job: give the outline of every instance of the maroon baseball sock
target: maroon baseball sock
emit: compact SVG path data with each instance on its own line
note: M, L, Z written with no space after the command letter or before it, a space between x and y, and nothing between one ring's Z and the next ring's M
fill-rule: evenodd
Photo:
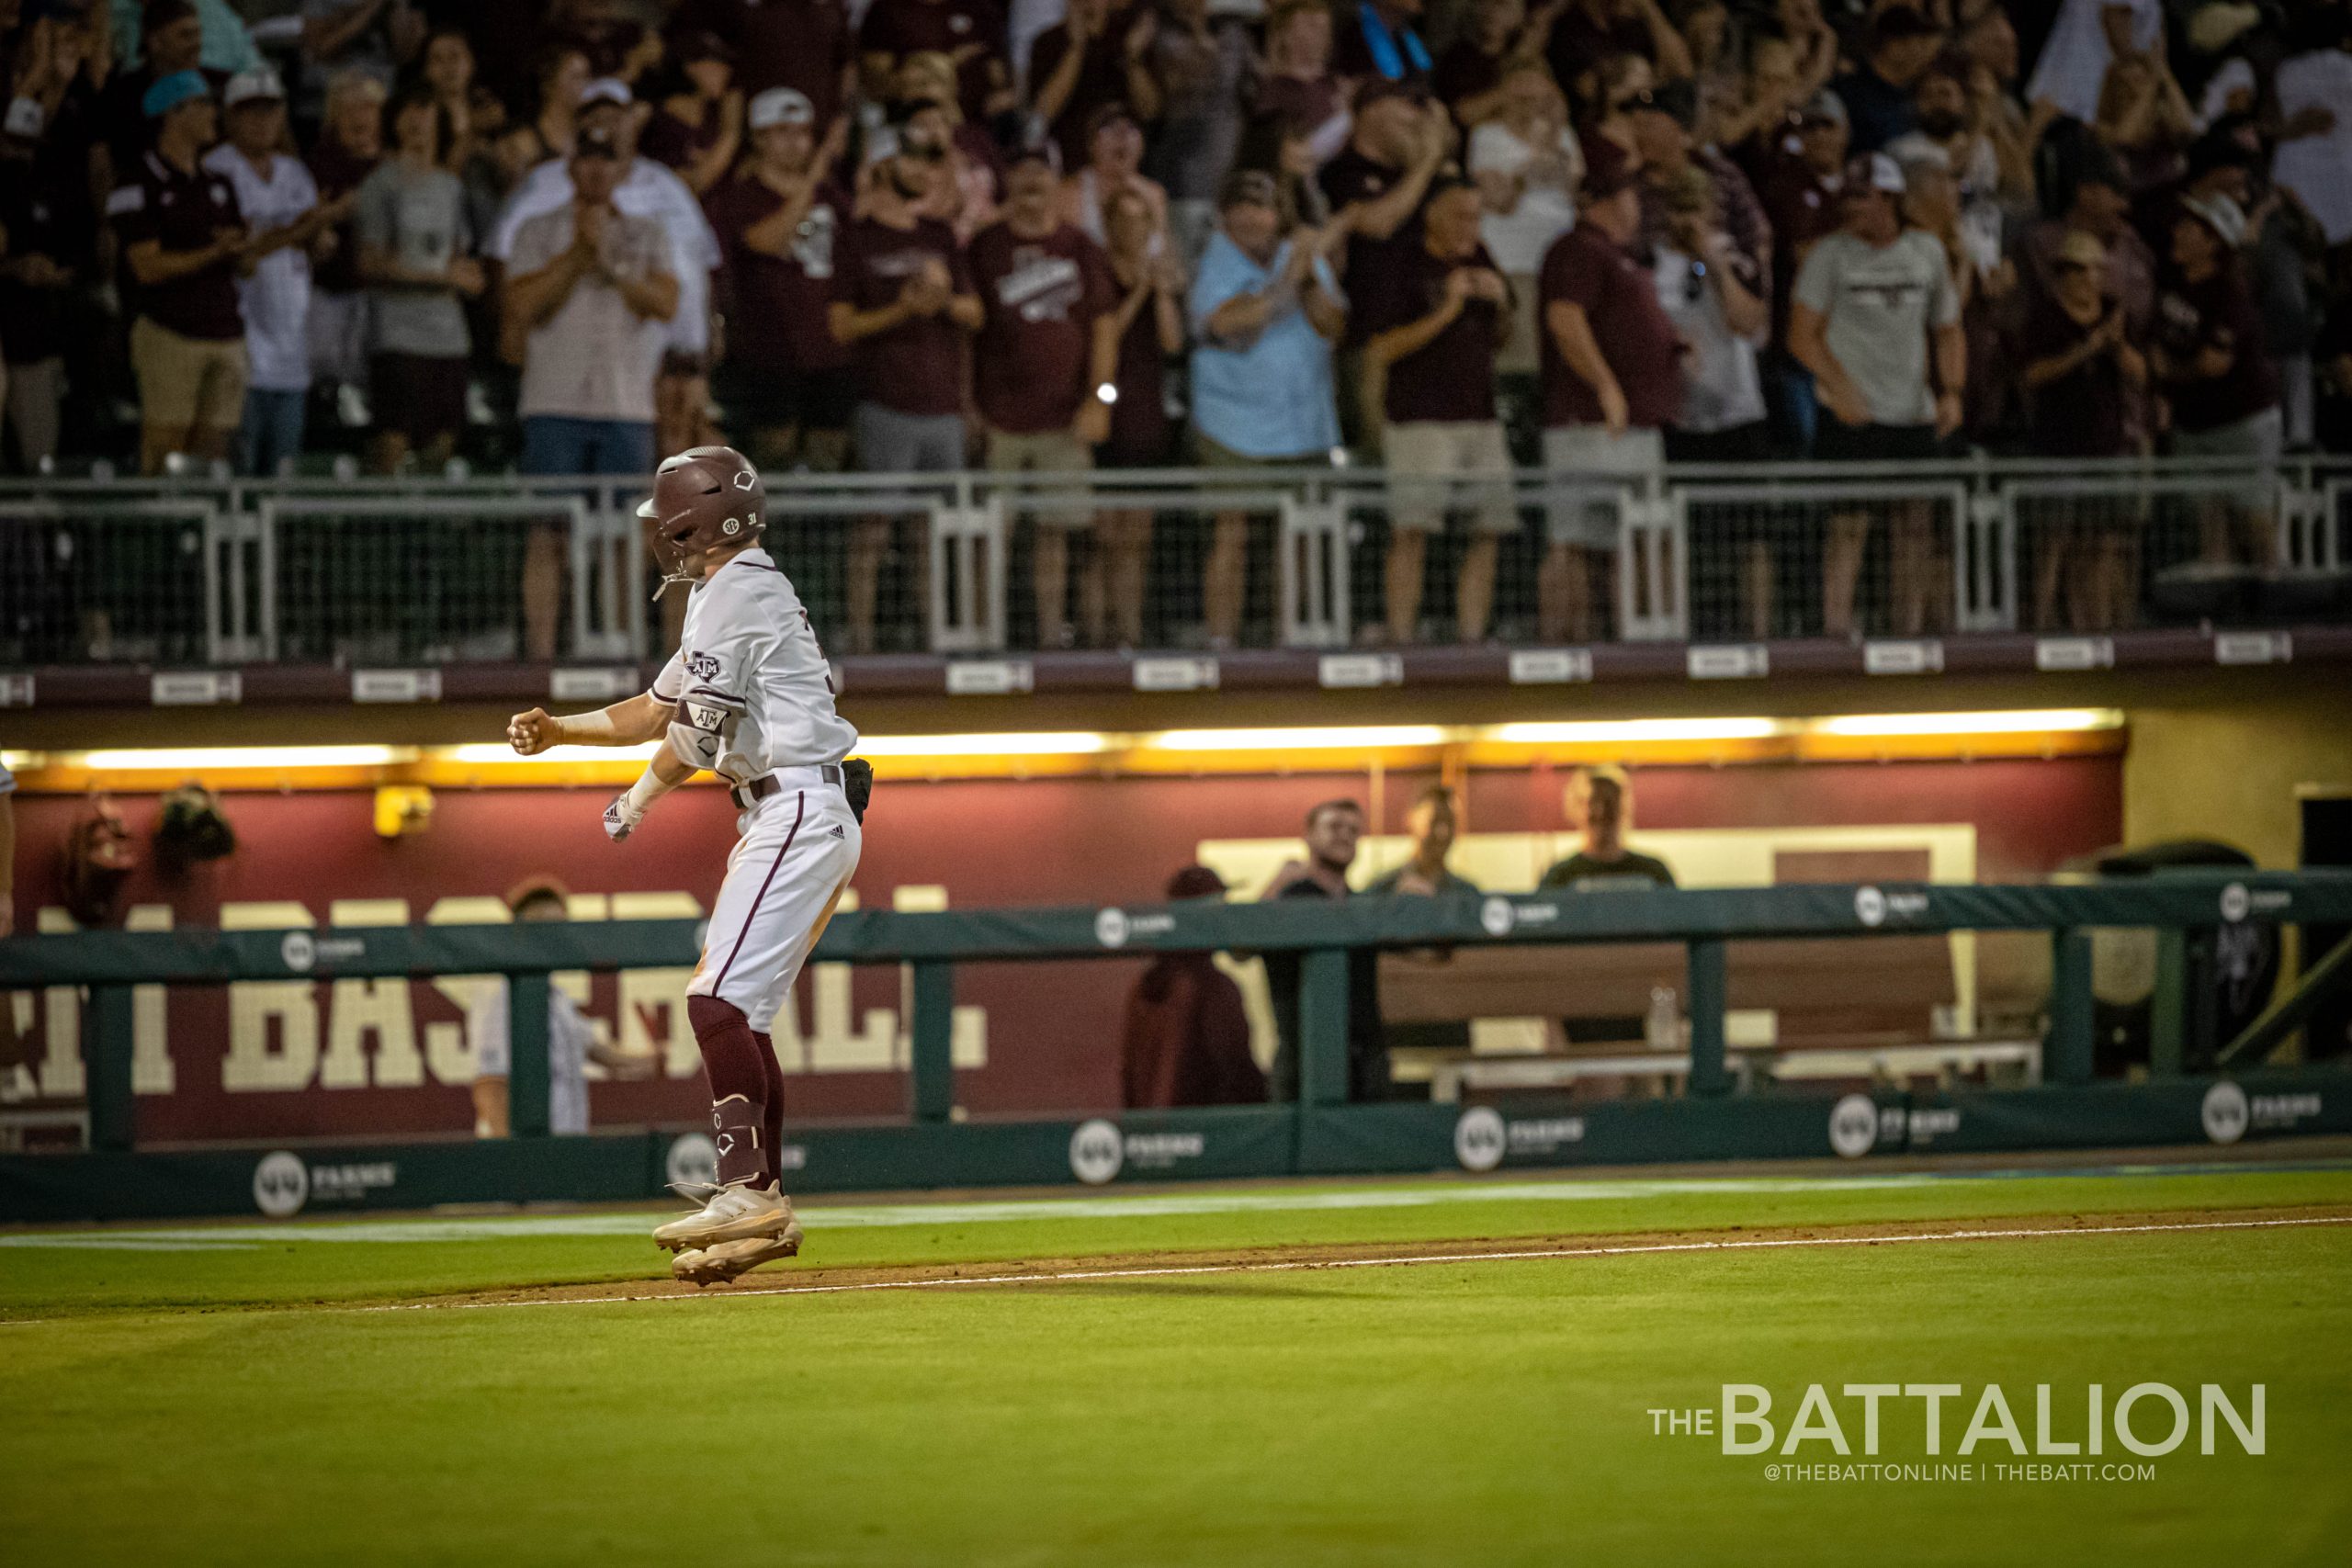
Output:
M781 1069L774 1050L772 1034L755 1032L752 1036L764 1075L763 1148L769 1179L782 1187L781 1151L782 1147L783 1085Z
M718 1155L718 1179L721 1185L763 1184L767 1174L762 1135L767 1079L746 1017L738 1008L717 998L696 995L688 998L688 1013L706 1067L714 1101L713 1119Z

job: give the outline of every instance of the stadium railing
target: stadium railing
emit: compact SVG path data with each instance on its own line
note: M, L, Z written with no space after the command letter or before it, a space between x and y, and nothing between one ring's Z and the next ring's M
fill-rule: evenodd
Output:
M1596 507L1617 543L1594 640L1743 642L1818 633L1823 543L1832 518L1871 521L1854 625L1883 636L2121 630L2135 625L2285 625L2352 619L2352 464L2328 459L2062 462L1980 458L1928 464L1673 467L1630 485L1533 470L1458 477L1442 498L1454 516L1506 491L1521 525L1501 544L1491 637L1517 645L1540 641L1538 577L1550 518ZM492 479L174 479L0 481L0 666L133 660L168 666L309 662L437 665L494 660L642 660L659 657L669 624L650 606L633 509L644 492L636 480ZM788 475L771 484L771 548L798 586L829 648L849 629L848 540L858 520L903 519L880 575L872 638L878 650L964 654L1045 649L1030 583L1035 513L1147 512L1155 519L1144 646L1205 648L1202 588L1209 520L1247 517L1250 586L1240 646L1344 649L1378 641L1395 488L1380 470L1327 467L1258 470L1103 470L1087 475ZM1430 548L1416 641L1452 641L1457 544ZM1925 555L1899 570L1887 543L1897 519L1912 526ZM1897 570L1928 585L1896 605ZM1753 602L1759 561L1772 587L1767 612ZM2103 580L2121 584L2123 604L2098 603Z
M912 1039L905 1121L893 1126L802 1126L805 1188L1091 1180L1081 1145L1142 1127L1216 1156L1168 1173L1220 1176L1634 1161L1901 1152L1911 1147L2109 1147L2297 1131L2352 1131L2341 1065L2269 1067L2267 1060L2323 999L2352 978L2352 937L2321 955L2236 1039L2218 1039L2211 969L2219 935L2238 923L2352 925L2352 875L2324 872L2166 872L2151 877L2044 886L1787 886L1230 905L1215 900L1150 908L848 913L827 930L815 961L912 967ZM961 964L1124 957L1205 950L1301 953L1301 1089L1292 1105L1110 1113L1121 1122L962 1120L952 1054L955 977ZM1349 950L1661 942L1685 945L1689 994L1689 1094L1662 1100L1505 1100L1501 1106L1348 1102ZM696 920L311 930L108 931L0 942L0 990L81 985L93 1156L0 1156L0 1215L200 1211L208 1201L168 1187L194 1155L135 1152L130 1055L136 984L529 975L695 959ZM1742 1092L1726 1063L1726 944L1751 941L1908 936L1952 931L2047 931L2052 951L2042 1084L1950 1089L1926 1099L1883 1083L1833 1097L1788 1086ZM410 1168L441 1171L408 1185L412 1202L650 1194L662 1166L645 1134L548 1141L547 985L511 985L513 1145L575 1145L545 1169L474 1145L394 1145ZM2160 935L2152 1055L2145 1080L2093 1082L2092 929L2151 929ZM1517 1125L1553 1128L1549 1142L1515 1143ZM1103 1017L1103 1049L1114 1049L1114 1020Z

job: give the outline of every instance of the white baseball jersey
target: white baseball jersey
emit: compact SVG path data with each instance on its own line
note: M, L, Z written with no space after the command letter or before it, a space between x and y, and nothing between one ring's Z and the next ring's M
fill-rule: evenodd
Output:
M755 546L734 555L695 587L689 601L680 648L658 677L651 694L665 705L703 698L741 711L714 771L740 784L778 768L841 762L858 742L857 731L836 714L831 672L804 607L788 580L764 550Z
M584 1070L594 1029L575 1001L549 980L548 1049L549 1132L560 1135L584 1135L590 1131L589 1093ZM502 976L482 989L469 1010L469 1027L477 1053L478 1076L511 1078L511 1055L509 982Z

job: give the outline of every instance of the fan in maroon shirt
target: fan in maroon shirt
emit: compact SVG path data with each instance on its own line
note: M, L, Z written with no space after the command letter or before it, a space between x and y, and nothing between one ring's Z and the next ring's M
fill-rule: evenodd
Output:
M1432 189L1415 241L1391 246L1374 273L1356 284L1357 314L1364 320L1366 373L1382 375L1385 459L1396 491L1385 586L1389 636L1396 642L1410 641L1418 627L1429 536L1443 529L1445 511L1456 503L1477 515L1456 577L1456 632L1465 643L1482 641L1490 612L1500 536L1516 530L1518 519L1507 489L1462 496L1442 479L1505 470L1510 458L1496 412L1493 373L1510 298L1509 287L1479 237L1483 207L1477 188L1456 175Z
M848 414L854 393L850 350L832 335L829 317L838 247L854 209L849 193L823 178L830 159L817 143L814 106L793 88L772 88L753 97L747 112L752 152L737 174L714 190L705 208L724 253L718 293L720 310L738 328L727 334L727 356L718 372L718 395L740 446L763 468L804 463L816 471L838 471L845 456Z
M974 399L988 430L989 467L996 471L1064 473L1092 467L1092 447L1110 434L1110 386L1118 351L1114 286L1105 257L1091 237L1060 219L1058 159L1050 142L1024 149L1009 172L1005 216L973 239L968 261L985 316L974 346ZM1086 508L1055 507L1035 509L1032 561L1040 645L1055 646L1067 631L1068 529L1092 521Z

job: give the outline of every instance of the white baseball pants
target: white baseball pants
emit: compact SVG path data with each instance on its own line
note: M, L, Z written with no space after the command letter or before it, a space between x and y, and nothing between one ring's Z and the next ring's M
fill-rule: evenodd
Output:
M707 931L703 953L686 992L728 1001L744 1013L752 1032L768 1032L859 863L863 833L838 785L819 781L816 769L778 769L782 790L754 803L739 819L741 833Z

